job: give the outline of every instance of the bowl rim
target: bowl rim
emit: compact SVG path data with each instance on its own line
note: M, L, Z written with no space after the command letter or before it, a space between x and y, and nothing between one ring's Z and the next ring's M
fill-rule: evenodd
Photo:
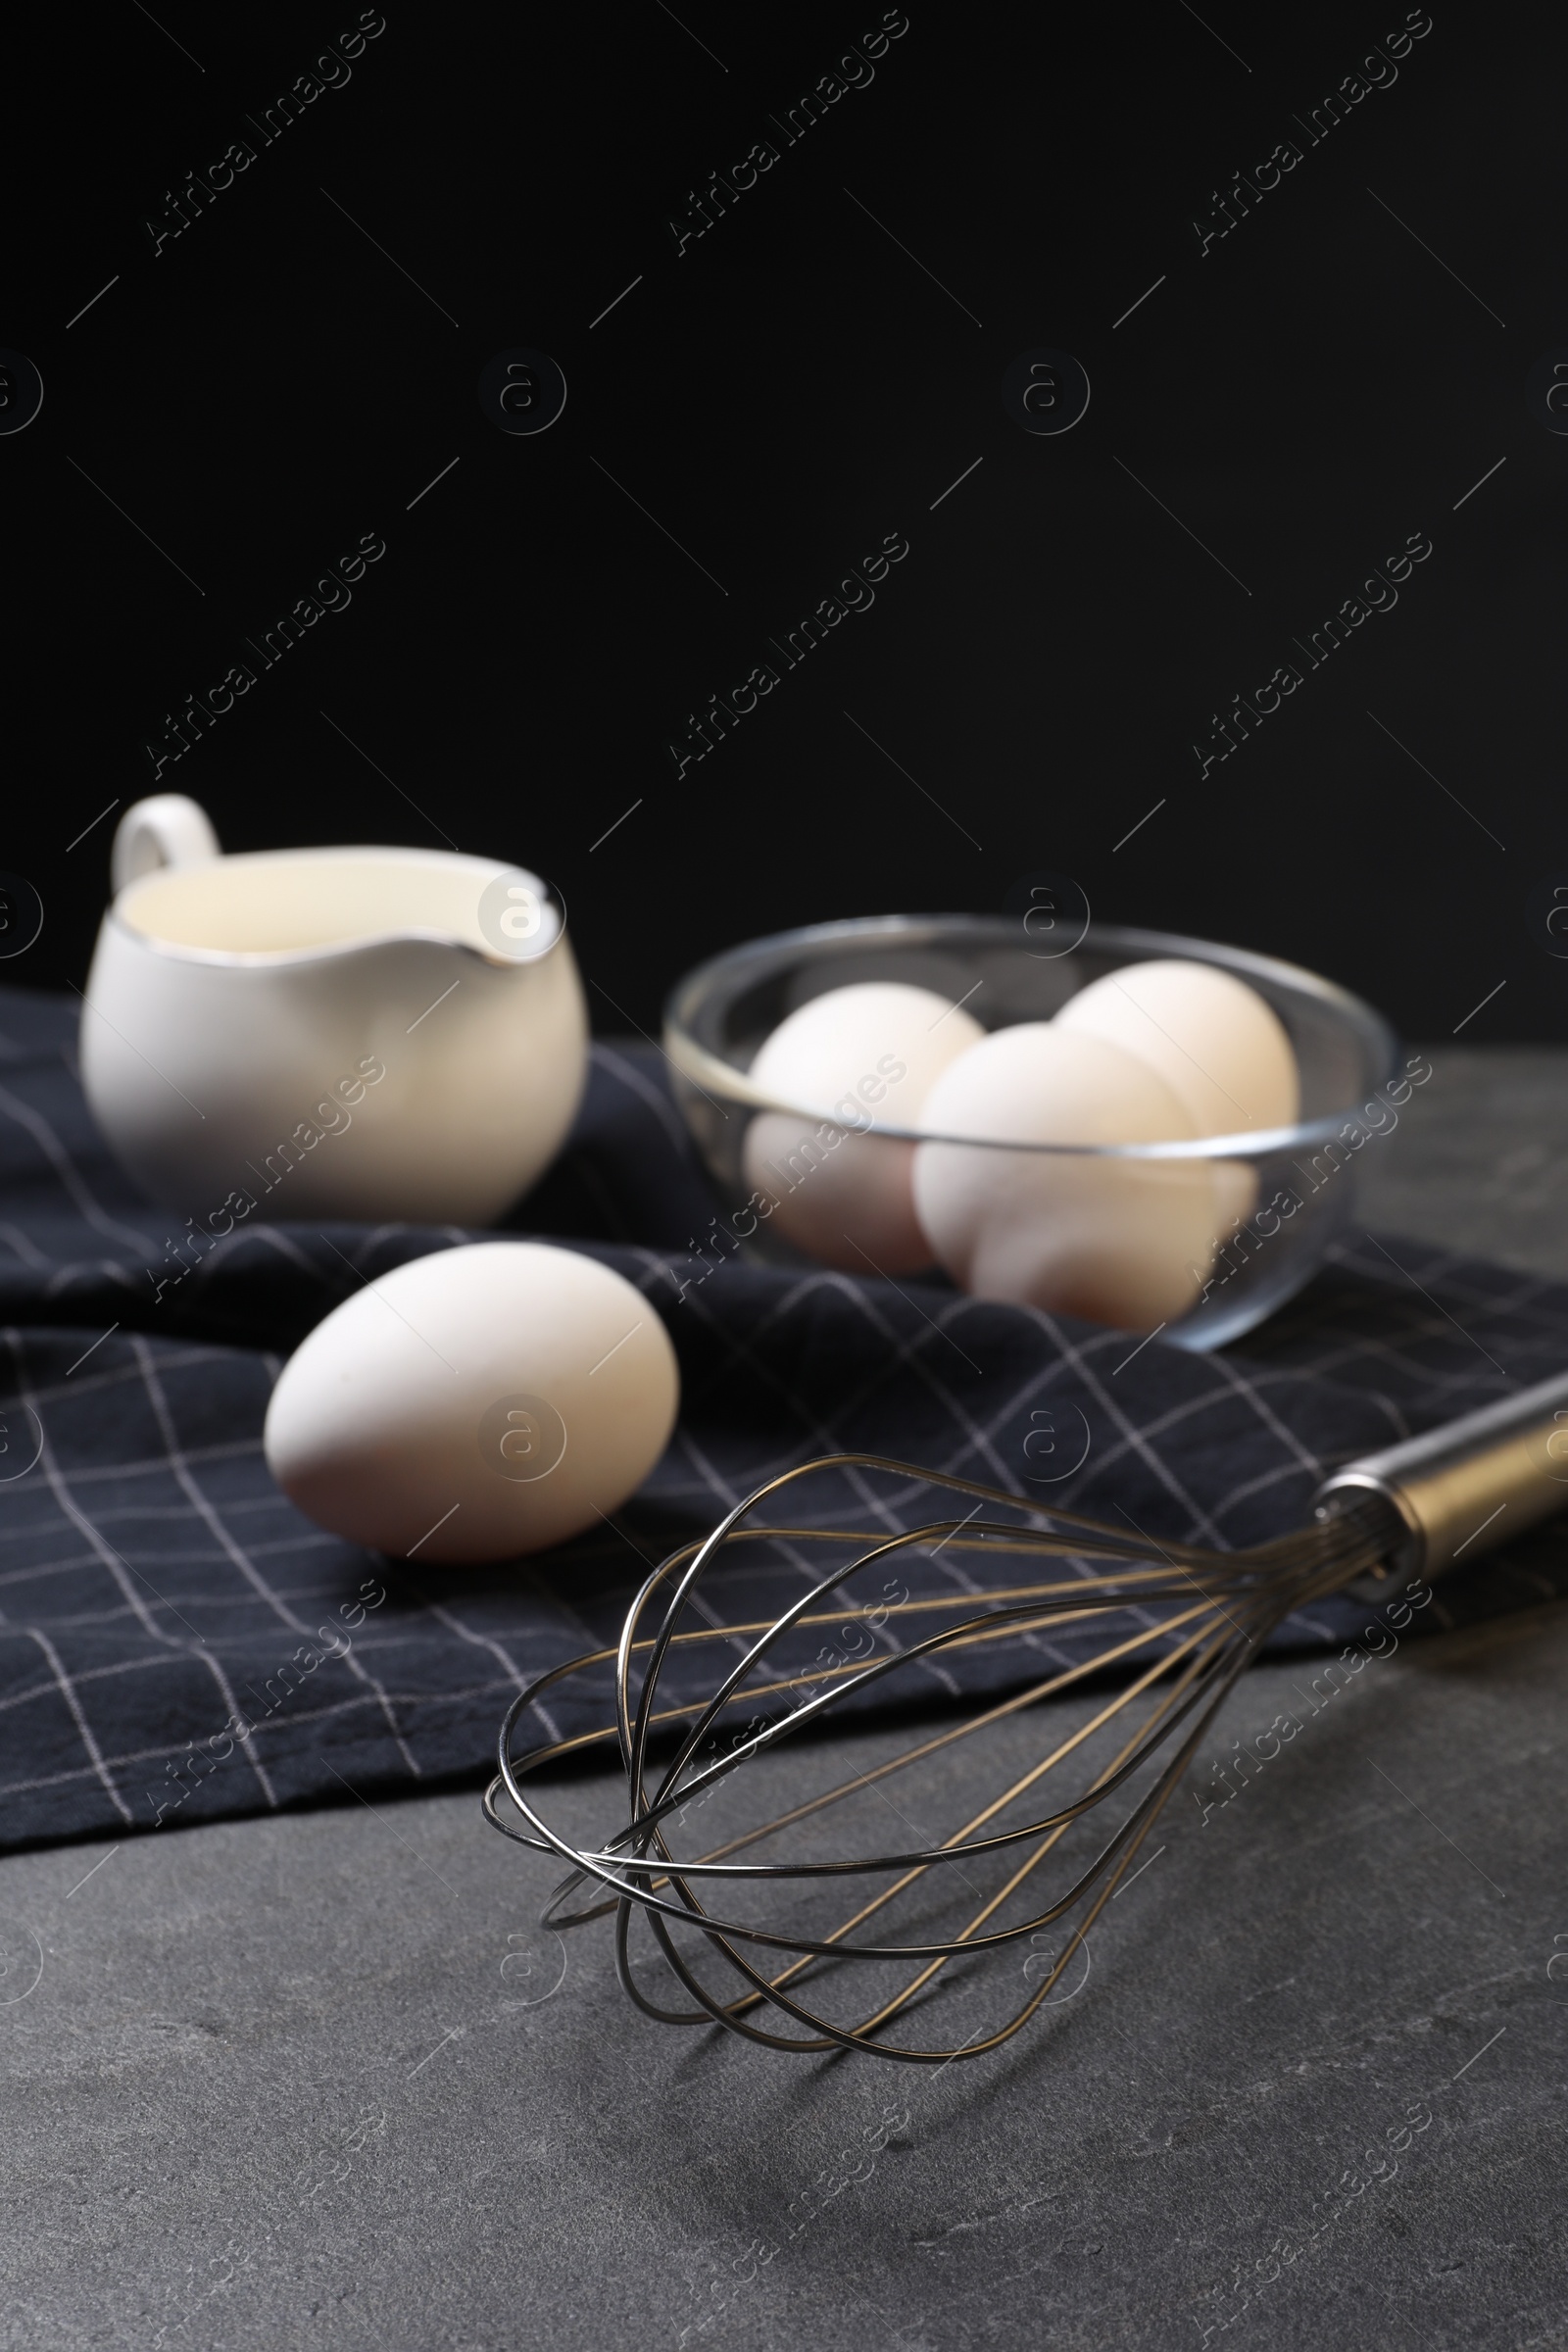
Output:
M994 931L999 945L1016 941L1016 919L1004 914L889 914L831 920L754 938L708 958L685 973L668 992L663 1008L664 1053L678 1076L713 1101L713 1087L729 1102L817 1122L841 1135L866 1134L917 1144L939 1142L976 1149L1153 1161L1263 1158L1343 1138L1344 1126L1359 1119L1359 1099L1312 1119L1269 1130L1127 1145L1067 1144L942 1134L873 1121L868 1128L853 1128L815 1106L788 1102L752 1085L746 1072L700 1043L689 1027L694 1010L720 978L740 986L819 947L885 938L912 946L935 946L958 933ZM1373 1095L1406 1077L1399 1038L1388 1019L1362 998L1305 967L1227 944L1139 927L1090 921L1071 953L1086 946L1111 952L1125 948L1135 960L1165 956L1207 962L1245 979L1256 977L1328 1006L1365 1042L1371 1062L1386 1073L1368 1091Z

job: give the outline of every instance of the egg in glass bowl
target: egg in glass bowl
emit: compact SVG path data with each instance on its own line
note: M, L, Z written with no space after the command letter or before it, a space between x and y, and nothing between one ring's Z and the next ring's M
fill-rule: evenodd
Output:
M1302 1288L1352 1212L1360 1149L1397 1125L1399 1107L1430 1071L1371 1006L1323 978L1268 956L1175 935L1091 923L1068 951L1046 955L1014 915L884 916L822 924L749 942L701 964L678 983L665 1005L664 1042L682 1113L718 1192L720 1240L774 1260L894 1278L943 1274L962 1290L1205 1349L1239 1337Z

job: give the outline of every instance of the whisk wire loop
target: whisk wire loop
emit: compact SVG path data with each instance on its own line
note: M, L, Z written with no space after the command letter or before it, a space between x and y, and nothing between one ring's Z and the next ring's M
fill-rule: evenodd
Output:
M717 2025L749 2041L791 2052L860 2050L918 2065L979 2056L1008 2040L1051 1997L1126 1875L1232 1687L1281 1617L1375 1565L1392 1544L1389 1506L1372 1497L1303 1532L1230 1554L1133 1533L949 1474L859 1452L816 1458L780 1473L733 1507L706 1538L677 1546L642 1583L613 1644L545 1671L508 1708L484 1811L493 1828L569 1866L543 1917L563 1932L613 1913L615 1973L627 1995L651 2020L684 2026ZM993 1643L1083 1639L1102 1623L1106 1638L1012 1693L692 1856L670 1842L693 1809L744 1786L746 1767L897 1674ZM1049 1748L959 1826L935 1841L888 1795L887 1783L1046 1700L1071 1696L1091 1705ZM863 1508L868 1477L977 1499L977 1510L875 1533L829 1523L770 1526L755 1515L785 1489L825 1473L855 1473ZM791 1640L846 1619L836 1597L862 1571L920 1554L949 1554L944 1583L876 1611L878 1637L935 1613L937 1627L867 1659L825 1648L811 1664L788 1670ZM1066 1924L1067 1943L1025 1961L1026 1996L1004 2022L941 2048L889 2039L888 2028L935 1999L947 1981L966 1999L973 1972L952 1973ZM550 1825L522 1783L546 1765L612 1739L625 1776L626 1815L597 1845L577 1845ZM774 1617L737 1623L716 1612L704 1583L734 1546L751 1544L794 1557L812 1544L850 1550ZM908 1822L917 1839L870 1851L755 1853L868 1794ZM514 1754L522 1716L569 1679L613 1665L613 1720ZM864 2015L847 2020L823 2014L820 1996L855 1963L897 1974ZM1104 1804L1121 1816L1092 1853L1067 1863L1061 1885L1025 1896L1034 1874ZM706 1694L665 1698L665 1671L715 1643L738 1651ZM636 1978L629 1938L639 1916L670 1975L694 2007L670 2007ZM854 1879L883 1882L836 1925L817 1920L811 1889ZM1000 1557L1063 1560L1069 1573L1036 1583L977 1581ZM728 1916L742 1896L792 1892L804 1916ZM755 1710L744 1734L717 1753L718 1727L742 1704ZM956 1927L927 1913L968 1887L968 1915ZM1047 1810L1023 1822L1004 1818L1047 1784ZM883 1919L912 1901L911 1927L884 1941ZM670 1732L668 1756L653 1771L653 1740ZM1107 1699L1094 1693L1113 1674L1124 1678ZM702 1953L724 1981L710 1984Z

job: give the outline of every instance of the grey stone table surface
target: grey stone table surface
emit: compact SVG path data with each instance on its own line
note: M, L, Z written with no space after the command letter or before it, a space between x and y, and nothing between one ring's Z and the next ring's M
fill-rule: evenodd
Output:
M555 1869L493 1835L472 1792L225 1825L14 1856L0 1863L4 2346L429 2348L626 2345L926 2352L972 2345L1321 2347L1568 2346L1562 2094L1568 2074L1568 1610L1549 1606L1467 1632L1409 1641L1338 1690L1297 1660L1254 1669L1230 1699L1213 1753L1290 1714L1301 1729L1222 1807L1181 1790L1160 1825L1158 1855L1119 1892L1055 1999L1002 2052L939 2072L782 2056L644 2021L616 1987L605 1924L559 1939L535 1924ZM1365 1173L1366 1221L1567 1276L1568 1052L1449 1048ZM892 1751L887 1727L765 1758L756 1768L780 1802ZM1014 1719L984 1765L957 1749L947 1800L957 1807L1077 1717L1069 1701ZM612 1824L617 1784L594 1773L558 1784L550 1800L567 1832L591 1838ZM943 1996L956 2040L996 2007L994 1976Z

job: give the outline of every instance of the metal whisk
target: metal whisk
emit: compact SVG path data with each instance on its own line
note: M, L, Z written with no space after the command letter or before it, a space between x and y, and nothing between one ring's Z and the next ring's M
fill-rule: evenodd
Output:
M557 1931L613 1914L618 1980L637 2007L664 2024L718 2025L765 2047L802 2052L858 2049L919 2065L979 2056L1007 2040L1049 2000L1143 1846L1228 1692L1274 1626L1295 1609L1348 1586L1370 1597L1482 1553L1568 1501L1568 1378L1561 1377L1340 1471L1319 1491L1310 1527L1235 1553L1165 1544L978 1484L866 1453L821 1457L767 1481L702 1541L679 1547L647 1579L627 1612L619 1642L541 1675L508 1710L484 1812L495 1829L571 1865L543 1917ZM745 1787L745 1766L887 1678L983 1644L1064 1634L1098 1644L956 1724L925 1732L897 1753L694 1855L675 1850L693 1812ZM1069 1730L1054 1715L1049 1750L937 1843L912 1827L908 1844L825 1858L787 1850L802 1824L873 1793L908 1822L886 1786L1046 1699L1073 1692L1088 1710ZM767 1500L823 1472L889 1478L978 1499L969 1512L885 1533L757 1520ZM890 2039L889 2029L927 2008L957 1965L1024 1943L1063 1926L1021 2006L953 2048ZM608 1740L616 1741L626 1781L626 1819L597 1847L578 1848L547 1824L521 1784L541 1767ZM818 1545L846 1553L775 1618L737 1623L713 1605L735 1582L712 1574L725 1556L758 1544L788 1556ZM871 1570L935 1558L961 1554L962 1578L861 1613L856 1638L885 1644L864 1663L830 1645L803 1664L790 1654L845 1621L845 1589ZM518 1720L567 1678L613 1666L614 1721L513 1755ZM629 1931L640 1916L691 2007L654 1998L632 1972ZM660 1688L668 1667L715 1649L736 1654L705 1696L668 1699ZM822 1995L870 1971L874 1998L847 2020L822 2014ZM1014 1582L1020 1557L1059 1561L1060 1573ZM829 1917L844 1880L861 1896L848 1917ZM746 1728L720 1748L719 1728L745 1712ZM756 1905L785 1896L796 1917Z

